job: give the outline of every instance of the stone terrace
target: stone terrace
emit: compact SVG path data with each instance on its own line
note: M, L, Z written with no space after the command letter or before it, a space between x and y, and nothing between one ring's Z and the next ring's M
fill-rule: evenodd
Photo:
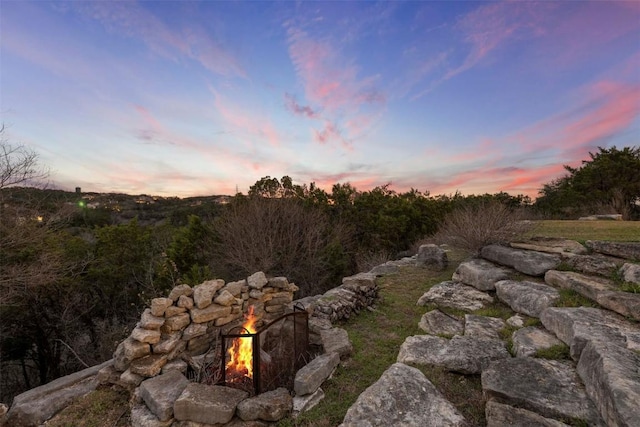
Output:
M396 363L387 370L376 383L363 392L347 413L341 426L467 426L471 425L414 366L436 366L452 372L481 375L483 392L487 400L485 411L488 426L562 426L573 425L638 427L640 421L640 293L623 292L611 278L616 275L631 284L640 285L640 243L587 242L585 247L577 242L553 239L539 239L509 246L489 246L482 249L481 258L460 263L451 280L434 286L419 299L418 304L430 307L418 324L427 334L408 337L400 349ZM473 311L490 303L495 299L509 306L514 315L506 320L460 313ZM596 307L557 307L561 289L570 289L594 302ZM538 351L568 346L571 360L549 360L535 357ZM507 331L514 331L506 342L501 337Z

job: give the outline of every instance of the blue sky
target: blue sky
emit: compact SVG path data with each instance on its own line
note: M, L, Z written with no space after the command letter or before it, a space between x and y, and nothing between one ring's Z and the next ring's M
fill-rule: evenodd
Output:
M51 184L57 188L181 197L242 192L263 176L291 176L296 184L314 182L329 191L332 184L349 182L363 191L388 182L397 192L414 188L434 194L499 192L535 196L542 185L563 174L562 164L577 166L599 147L640 145L640 2L524 2L346 2L90 1L58 2L2 1L0 5L1 42L0 111L10 142L27 145L39 153L41 162L51 168Z

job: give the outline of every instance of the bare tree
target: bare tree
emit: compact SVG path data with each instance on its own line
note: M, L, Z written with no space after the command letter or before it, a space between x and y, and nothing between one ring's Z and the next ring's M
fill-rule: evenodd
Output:
M28 184L36 185L40 183L48 176L49 172L46 168L40 165L38 161L38 154L29 148L21 144L15 145L10 144L5 136L6 128L4 124L0 128L0 189L13 186Z

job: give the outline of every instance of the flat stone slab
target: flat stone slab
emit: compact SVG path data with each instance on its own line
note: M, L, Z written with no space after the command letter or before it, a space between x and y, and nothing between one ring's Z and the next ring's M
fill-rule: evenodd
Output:
M588 240L585 243L588 248L596 252L621 258L640 261L640 242L621 242L599 241Z
M446 314L436 309L428 312L423 315L418 325L420 329L431 335L446 335L450 336L457 335L462 335L464 331L464 325L462 321L452 316Z
M481 339L465 336L455 336L450 340L429 335L408 336L400 348L397 361L406 364L433 366L443 367L447 370L464 374L479 374L494 360L511 358L502 341L496 340Z
M338 353L331 353L318 356L302 368L297 372L294 381L294 390L297 395L304 395L314 393L330 375L339 363L340 359Z
M564 262L574 270L587 274L599 275L601 276L608 277L616 271L622 263L621 261L614 258L599 254L594 254L590 255L577 255L567 259Z
M259 420L270 421L278 421L291 413L293 406L293 400L287 389L283 388L278 389L261 394L244 400L239 403L237 407L237 414L242 420L247 421Z
M500 340L499 330L500 332L506 325L503 319L493 317L465 314L464 334L465 336L474 337L480 339L489 339Z
M174 411L174 403L178 398L189 383L186 377L177 371L171 371L146 380L141 383L139 388L140 396L154 415L161 421L168 421L173 417Z
M551 333L541 328L531 326L520 329L514 332L512 336L513 348L517 357L533 357L537 351L547 349L557 345L563 345L565 344Z
M640 327L629 322L607 310L587 307L552 307L545 310L540 317L541 322L548 331L552 332L562 341L570 347L570 354L573 360L579 360L582 350L589 341L596 340L617 345L631 349L640 330Z
M529 316L538 318L543 310L553 305L558 300L560 296L557 290L549 286L542 284L526 281L518 281L506 280L495 283L498 298L510 307L515 311Z
M480 309L494 301L493 297L472 287L453 281L446 281L433 286L431 289L421 296L417 303L420 307L429 304L434 304L440 307L446 307L458 309L466 311L472 311Z
M593 340L588 343L584 348L577 366L577 370L586 388L587 393L595 403L607 426L637 426L640 421L640 354L624 347L609 343Z
M544 275L546 271L556 268L560 264L561 260L559 256L540 252L521 250L498 245L490 245L482 248L481 253L482 258L503 265L511 267L525 274L532 276L540 276Z
M488 427L523 426L548 427L570 427L569 425L556 420L544 417L534 412L499 403L495 401L489 400L485 407L485 414Z
M557 361L528 358L515 358L492 363L483 373L481 377L483 391L485 395L500 402L535 412L545 417L550 418L585 421L590 425L601 425L601 420L595 406L588 396L575 369L568 364Z
M514 242L509 245L512 247L518 249L530 250L540 252L569 256L581 254L585 254L588 252L587 248L575 240L571 240L558 238L536 237L527 241L521 242Z
M369 271L369 273L378 276L385 276L399 273L400 267L394 263L388 262L383 264L376 266Z
M460 263L453 275L452 280L457 281L472 286L477 289L484 291L488 291L495 290L495 282L509 279L510 270L481 259L474 259L472 260Z
M467 422L454 406L448 401L418 369L399 363L395 363L384 372L378 381L365 390L347 412L341 427L387 427L392 426L415 427L468 426Z
M232 419L239 403L248 397L248 393L244 391L228 387L218 386L213 386L197 383L189 383L184 390L179 396L175 402L174 411L175 418L180 421L191 421L200 423L217 425L227 423Z
M309 410L316 406L319 402L323 400L325 396L325 394L322 388L318 388L314 393L306 395L298 396L293 397L293 410L292 414L295 419L299 414L300 414Z

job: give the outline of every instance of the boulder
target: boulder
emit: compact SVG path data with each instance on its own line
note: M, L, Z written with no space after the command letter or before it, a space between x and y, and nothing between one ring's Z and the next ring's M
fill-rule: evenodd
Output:
M179 285L174 287L171 291L168 297L169 298L173 300L175 302L177 302L181 296L191 297L189 296L193 295L193 289L187 284L181 284Z
M437 271L442 271L446 269L448 264L448 258L446 252L435 244L427 244L419 246L416 262L416 266L428 268Z
M457 335L462 335L464 331L464 326L462 321L452 316L450 316L436 309L428 312L423 315L419 323L419 328L432 335L446 335L450 336Z
M578 242L573 240L569 240L560 238L535 237L525 242L514 242L509 245L512 247L518 249L530 250L540 252L570 256L588 253L587 248Z
M293 406L293 400L286 388L279 388L278 389L261 394L257 396L246 399L240 402L237 407L237 414L242 420L249 421L255 420L274 421L278 421L291 413Z
M161 421L166 421L173 418L174 411L173 407L176 400L187 386L189 382L186 377L177 371L172 371L146 380L141 383L139 388L140 396L154 415Z
M634 336L640 330L638 326L630 324L620 317L606 310L587 307L550 307L543 312L540 319L545 328L555 334L561 341L570 346L570 355L577 362L584 347L590 341L596 340L621 346L626 347L630 336Z
M481 339L489 339L500 340L499 331L506 327L506 325L503 319L485 316L473 315L465 314L464 333L465 336Z
M418 369L399 363L395 363L383 373L379 380L365 390L347 412L341 427L375 427L402 426L406 427L467 426L467 422L454 406L450 403Z
M586 388L587 393L595 403L607 426L637 426L640 419L640 354L615 343L608 343L596 340L592 340L586 344L582 352L578 363L577 370Z
M485 411L487 427L522 426L549 427L570 427L569 425L556 420L544 417L534 412L499 403L495 401L491 400L486 403Z
M626 263L620 268L619 273L622 277L624 281L637 284L640 284L640 265L638 264Z
M400 363L441 367L447 370L464 374L479 374L494 360L511 358L502 341L497 340L481 339L465 336L454 336L450 341L444 338L427 335L409 336L401 346L397 359Z
M377 276L385 276L393 274L397 274L400 270L398 265L394 263L389 262L374 267L367 273Z
M516 357L533 357L539 349L540 350L547 349L557 345L563 345L564 343L544 329L532 326L523 328L516 331L512 334L513 347Z
M595 252L626 259L640 261L640 242L619 242L599 241L588 240L585 243L588 248Z
M518 281L506 280L495 283L498 298L510 307L516 312L525 314L529 316L538 318L543 310L553 305L560 297L556 289L546 285L527 281Z
M494 301L493 297L472 287L453 281L445 281L434 286L419 298L417 304L421 306L429 304L434 304L440 307L448 307L468 311L472 311L477 310Z
M263 288L268 282L268 280L263 272L256 272L247 278L247 283L250 289L255 289L259 290Z
M313 393L318 389L325 380L329 377L340 361L338 353L331 353L318 356L298 371L296 374L294 382L294 390L297 395L305 395Z
M66 407L74 400L87 394L96 389L98 382L96 375L103 368L113 363L113 359L103 363L57 379L46 384L29 390L14 397L13 402L4 419L6 427L22 427L39 426L58 412Z
M640 319L640 294L627 292L615 291L603 291L598 293L596 301L599 305L624 316L639 321Z
M598 254L594 254L592 255L579 255L569 258L564 261L568 266L574 270L587 274L597 275L607 277L611 276L618 268L621 263L620 261L614 258Z
M472 286L477 289L484 291L491 291L495 289L495 283L501 280L505 280L509 278L509 270L505 269L485 260L479 259L473 259L473 260L460 263L453 275L452 280L457 281Z
M350 341L346 330L339 328L331 328L331 329L320 330L321 339L325 353L338 353L341 359L348 357L353 352L353 347Z
M233 417L239 403L248 397L248 393L244 391L228 387L218 386L213 386L197 383L189 383L175 401L174 408L174 415L177 420L182 421L190 421L200 423L218 425L228 423Z
M217 291L224 286L224 281L220 279L206 281L198 285L193 288L193 298L195 306L199 309L203 309L207 307L212 304L213 298Z
M500 402L535 412L545 417L585 422L589 425L601 425L601 419L594 405L589 398L574 368L568 364L557 361L528 358L515 358L495 362L485 369L481 377L483 391L486 396Z
M481 256L485 259L503 265L511 267L525 274L532 276L542 276L547 271L555 268L560 264L561 260L559 256L540 252L520 250L498 245L491 245L481 248Z

